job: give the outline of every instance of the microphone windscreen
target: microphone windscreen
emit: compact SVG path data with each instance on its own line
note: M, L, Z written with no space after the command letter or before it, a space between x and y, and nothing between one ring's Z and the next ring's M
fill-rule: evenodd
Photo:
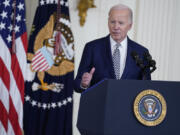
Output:
M136 58L137 60L138 56L137 52L133 51L132 50L131 55L135 60Z
M145 52L144 55L145 59L148 60L152 60L152 56L148 53L150 52Z

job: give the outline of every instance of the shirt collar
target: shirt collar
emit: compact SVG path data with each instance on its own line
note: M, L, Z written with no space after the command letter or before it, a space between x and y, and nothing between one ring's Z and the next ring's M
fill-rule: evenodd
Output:
M111 36L110 34L110 42L112 47L114 48L114 47L117 43ZM127 45L127 35L124 40L120 43L121 45L121 47L126 47Z

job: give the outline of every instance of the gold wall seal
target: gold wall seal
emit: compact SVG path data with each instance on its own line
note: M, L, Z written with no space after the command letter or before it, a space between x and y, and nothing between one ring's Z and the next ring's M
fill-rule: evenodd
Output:
M158 92L154 90L144 90L138 94L134 102L134 113L139 122L143 124L143 125L150 126L155 126L160 124L164 119L166 115L167 109L166 102L163 96Z

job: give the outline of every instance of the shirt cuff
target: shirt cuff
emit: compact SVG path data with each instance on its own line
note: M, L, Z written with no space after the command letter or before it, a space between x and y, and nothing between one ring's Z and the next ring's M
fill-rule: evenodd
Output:
M88 88L89 88L89 86L85 87L83 87L80 83L80 88L84 89L84 90Z

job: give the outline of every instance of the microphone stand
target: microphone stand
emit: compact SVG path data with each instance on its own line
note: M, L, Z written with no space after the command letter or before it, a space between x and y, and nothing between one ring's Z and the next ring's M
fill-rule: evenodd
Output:
M148 65L145 66L142 70L142 72L143 80L147 80L147 74L146 69L150 68L148 69L150 69L150 74L156 70L155 61L154 60L151 61L150 62L149 60ZM152 62L153 61L154 64L151 64Z
M135 51L134 50L131 54L131 55L135 61L137 66L140 67L142 74L142 80L147 80L147 72L146 71L149 67L150 71L150 74L156 70L156 65L155 67L156 63L154 60L153 61L151 55L147 52L144 53L145 60L147 60L148 64L146 65L145 66L143 61Z

